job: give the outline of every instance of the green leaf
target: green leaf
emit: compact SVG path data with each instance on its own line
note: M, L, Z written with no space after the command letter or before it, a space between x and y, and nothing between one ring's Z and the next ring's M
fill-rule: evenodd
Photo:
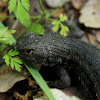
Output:
M56 32L59 30L59 24L60 24L59 20L53 20L52 23L54 26L52 28L53 31Z
M12 58L10 64L12 69L14 69L14 60Z
M58 20L54 20L53 19L52 24L55 25L59 24L59 21Z
M60 14L59 18L61 22L63 22L67 20L67 16L66 16L62 14Z
M14 49L14 52L13 49L9 50L8 54L4 55L3 59L5 59L5 63L6 63L8 67L10 63L12 69L14 69L14 68L18 71L20 71L22 66L19 64L22 64L22 61L18 58L13 58L11 57L19 54L19 52L15 50Z
M8 55L13 56L20 54L19 53L17 50L12 51L14 50L12 48L8 53Z
M0 31L0 37L4 35L5 35L6 31L7 33L8 27L3 27L5 28L1 28Z
M28 61L24 60L23 62L26 67L32 76L41 88L44 92L48 98L50 100L55 100L55 99L51 92L49 88L40 74L34 67L33 64Z
M11 45L16 42L15 38L14 37L10 37L9 44Z
M15 30L8 30L8 27L0 28L0 42L4 44L10 44L10 45L15 42L15 41L14 37L11 34L15 33ZM11 41L13 41L11 42ZM13 40L12 40L13 39Z
M15 62L14 61L15 68L19 73L21 70L21 68L22 66Z
M3 58L4 60L5 58L5 62L8 67L10 63L9 55L8 57L8 55L4 55Z
M13 49L9 50L8 54L10 55L12 53Z
M28 13L23 7L20 1L21 0L18 0L18 4L16 10L15 8L14 12L18 20L25 26L29 26L31 22L30 19L30 17Z
M59 30L59 24L58 24L54 26L53 25L52 29L55 33L56 32Z
M38 24L32 24L27 30L26 32L33 32L35 34L43 35L44 31L44 29L42 25Z
M10 0L9 3L9 4L8 8L10 13L11 13L15 10L17 2L17 0Z
M29 11L29 6L30 8L29 1L30 0L10 0L9 3L9 4L8 8L10 13L13 12L14 12L14 13L19 21L25 26L29 26L31 22L30 19L29 13L26 11Z
M15 50L12 52L14 55L18 55L20 53L16 50Z
M60 34L64 36L65 36L69 35L66 33L69 32L69 28L68 27L63 25L62 23L61 25L61 29Z
M20 64L22 64L22 61L18 58L13 58L14 61Z
M8 32L11 34L13 34L17 31L15 30L9 29Z
M12 69L16 68L15 69L19 72L21 71L22 66L19 64L22 64L21 60L18 58L11 58L10 56L11 61L10 64Z
M24 8L28 11L29 11L30 5L29 4L29 0L21 0L21 2Z

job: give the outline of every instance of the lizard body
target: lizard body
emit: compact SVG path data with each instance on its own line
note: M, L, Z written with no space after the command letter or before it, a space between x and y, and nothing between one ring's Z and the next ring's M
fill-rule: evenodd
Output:
M52 32L44 34L43 36L38 35L34 35L32 32L24 34L20 39L19 39L14 47L20 52L20 56L31 61L40 63L46 65L54 66L58 64L58 65L64 63L62 64L66 65L66 69L68 69L73 70L76 76L80 83L80 85L84 91L88 96L94 100L100 100L100 52L98 49L91 45L85 43L77 39L72 38L68 37L64 37L62 36L58 33L52 33ZM69 78L64 70L60 73L61 72L58 72L64 76L63 77L64 77L68 77L63 79L66 80L64 79L68 80L66 84L65 82L66 85L60 87L60 88L64 88L66 86L70 86L70 82L71 83ZM79 64L79 66L75 65L71 67L72 66L67 66L67 61L68 61L71 60ZM63 74L62 72L64 72L65 76ZM67 85L68 83L69 85ZM57 85L57 82L56 83Z

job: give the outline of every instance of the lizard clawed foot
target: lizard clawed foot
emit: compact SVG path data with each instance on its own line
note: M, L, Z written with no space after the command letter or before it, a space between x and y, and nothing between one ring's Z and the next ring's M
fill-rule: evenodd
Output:
M59 78L59 80L53 81L49 81L48 85L51 87L62 88L70 87L71 83L71 80L67 71L62 67L60 67L57 71L57 75Z

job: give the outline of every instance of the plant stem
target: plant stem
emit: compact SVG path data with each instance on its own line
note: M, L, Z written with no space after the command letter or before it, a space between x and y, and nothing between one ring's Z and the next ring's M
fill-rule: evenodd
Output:
M33 23L36 24L40 22L43 18L43 16L42 16Z
M43 7L41 0L38 0L39 4L44 15L46 14L45 9Z

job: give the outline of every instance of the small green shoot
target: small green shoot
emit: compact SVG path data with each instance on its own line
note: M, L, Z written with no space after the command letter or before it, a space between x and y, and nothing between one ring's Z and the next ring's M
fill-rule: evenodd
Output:
M56 32L60 29L58 28L61 28L60 33L61 35L66 36L67 36L67 32L69 32L69 28L61 23L67 20L67 17L65 15L61 14L60 13L59 20L55 20L55 18L52 22L52 23L54 26L52 28L53 31Z
M9 54L4 55L3 58L4 60L5 58L5 62L8 67L10 65L13 70L15 68L19 73L21 71L21 67L23 66L19 65L23 63L22 62L19 58L12 58L15 56L19 54L19 52L15 50L14 49L14 52L12 48L8 53Z
M28 12L29 10L30 5L29 4L29 0L10 0L9 3L8 10L9 8L9 13L15 12L14 13L19 21L25 26L29 26L31 23L30 17Z

